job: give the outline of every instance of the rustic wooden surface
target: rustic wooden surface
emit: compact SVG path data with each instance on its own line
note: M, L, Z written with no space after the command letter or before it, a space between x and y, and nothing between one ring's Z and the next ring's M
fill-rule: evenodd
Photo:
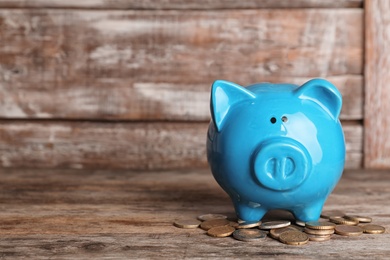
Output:
M271 1L273 0L249 0L245 1L223 0L214 1L212 0L197 0L193 1L181 0L166 0L162 1L144 0L117 0L113 1L101 0L91 0L85 1L69 0L65 1L61 0L0 0L0 7L7 8L82 8L105 9L234 9L267 8L360 8L363 4L363 0L285 0Z
M311 77L327 77L339 87L344 95L345 106L341 115L342 119L362 120L363 78L363 9L348 9L246 10L234 10L213 12L205 11L111 11L59 10L0 10L0 31L2 38L0 49L0 117L7 118L85 119L156 120L209 120L209 87L215 79L223 79L246 85L258 82L289 82L301 84Z
M364 126L367 130L365 132L365 166L369 168L390 168L390 119L389 115L390 107L390 90L389 86L390 80L390 74L389 70L390 64L390 2L385 0L368 0L366 3L366 44L365 48L366 52L365 67L365 117Z
M87 122L54 122L50 121L32 122L8 121L0 123L0 165L4 167L17 167L92 168L155 169L175 169L193 167L206 167L206 143L207 123L136 123L126 122L113 124L109 123ZM358 124L344 124L347 154L347 168L360 168L362 160L362 127Z
M389 190L390 174L373 171L347 171L325 205L326 210L338 209L346 213L371 216L376 224L384 225L387 229L386 234L376 235L363 234L361 237L351 238L334 235L329 242L312 242L303 246L288 246L269 238L262 242L248 243L237 241L232 238L210 238L201 229L189 230L175 228L171 223L176 219L186 217L192 218L205 213L220 213L233 215L233 208L228 198L215 182L208 170L195 170L160 172L143 172L92 170L57 170L3 169L0 173L0 238L0 258L5 259L84 259L88 258L133 259L162 259L207 258L220 259L264 257L275 259L386 259L390 254L389 242L390 214L390 194Z

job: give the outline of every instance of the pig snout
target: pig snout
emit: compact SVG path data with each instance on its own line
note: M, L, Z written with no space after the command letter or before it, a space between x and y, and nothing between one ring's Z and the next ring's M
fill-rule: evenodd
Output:
M296 187L302 183L307 177L311 170L312 163L311 158L306 148L298 142L292 139L284 137L276 137L267 140L261 143L254 154L253 163L254 174L256 179L265 187L274 190L288 190Z

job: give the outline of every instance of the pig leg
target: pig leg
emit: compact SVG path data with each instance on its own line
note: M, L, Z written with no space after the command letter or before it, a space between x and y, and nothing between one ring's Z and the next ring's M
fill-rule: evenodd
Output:
M321 200L314 203L308 204L304 206L306 207L294 208L292 211L294 215L297 220L305 222L312 221L317 221L320 217L321 212L325 201Z
M237 216L240 220L242 220L246 222L259 221L265 215L268 210L262 207L258 204L252 204L247 202L239 201L241 202L235 201L234 200L234 205Z

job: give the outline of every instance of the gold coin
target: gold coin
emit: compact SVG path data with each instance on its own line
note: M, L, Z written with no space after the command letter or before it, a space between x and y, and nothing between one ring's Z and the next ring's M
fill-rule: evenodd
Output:
M173 224L174 226L185 229L192 229L197 228L200 224L201 223L197 220L193 219L182 219L180 220L176 220Z
M332 222L336 224L345 225L349 225L353 226L359 224L359 221L357 219L351 220L353 219L347 219L343 217L332 217L328 220L330 220L330 222Z
M280 234L279 240L283 243L290 245L301 245L305 244L309 241L309 237L305 233L298 231L287 231Z
M321 214L321 218L325 218L328 219L332 217L344 217L345 215L345 213L339 210L329 210L327 211L323 211Z
M213 219L226 219L227 217L227 216L220 214L203 214L205 215L201 215L196 218L201 221L205 221Z
M286 220L291 221L291 222L295 220L294 216L291 212L286 210L275 209L269 211L263 216L262 221L264 222L268 221L281 220Z
M329 240L331 239L331 235L316 235L308 234L309 240L312 241L320 242Z
M372 222L372 218L370 217L355 215L346 215L345 218L348 219L356 219L361 223L368 223Z
M255 221L253 222L244 222L240 223L236 226L234 226L238 229L245 229L249 228L258 227L261 223L261 221Z
M269 234L270 234L271 237L275 239L279 239L280 235L281 234L287 231L300 231L302 230L298 227L290 225L291 226L283 227L284 228L271 229Z
M229 225L237 229L240 224L238 222L230 221Z
M359 219L352 216L347 216L347 215L342 218L346 219L344 220L351 221L351 224L353 222L354 223L358 223L356 225L360 223Z
M335 229L335 233L336 233L343 236L358 236L362 234L363 233L363 229L362 228L357 226L341 225L337 225Z
M299 231L303 231L304 227L299 226L297 225L291 224L290 226L297 229Z
M292 223L289 221L285 221L281 220L283 221L269 221L261 223L260 227L258 228L263 229L272 229L285 227L290 225Z
M200 226L203 230L207 230L206 231L214 227L226 226L230 225L230 221L229 221L225 219L211 219L206 221L205 221L200 224Z
M207 232L208 235L214 237L227 237L231 235L236 229L230 226L217 226L219 227L214 227L209 229Z
M362 226L362 228L364 233L375 234L380 234L385 232L385 227L378 225L370 224L369 224Z
M308 234L317 235L329 235L334 233L334 229L313 229L306 227L305 226L304 232Z
M305 223L305 226L311 229L334 229L336 226L336 224L326 221L310 221Z
M261 240L265 239L267 235L267 232L257 229L240 229L235 231L234 230L233 237L236 239L242 241L249 242Z

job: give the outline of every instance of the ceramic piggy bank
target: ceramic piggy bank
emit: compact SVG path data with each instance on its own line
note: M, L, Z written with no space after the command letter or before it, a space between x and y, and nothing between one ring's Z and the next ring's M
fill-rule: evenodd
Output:
M244 221L259 221L267 211L274 209L283 209L292 212L296 219L304 222L318 220L325 201L341 177L345 160L345 147L343 131L339 119L342 103L342 97L334 85L323 79L313 79L299 87L291 84L279 84L261 83L243 87L233 83L219 80L212 85L211 96L211 112L212 120L209 127L207 142L207 153L208 161L215 179L232 199L238 218Z

